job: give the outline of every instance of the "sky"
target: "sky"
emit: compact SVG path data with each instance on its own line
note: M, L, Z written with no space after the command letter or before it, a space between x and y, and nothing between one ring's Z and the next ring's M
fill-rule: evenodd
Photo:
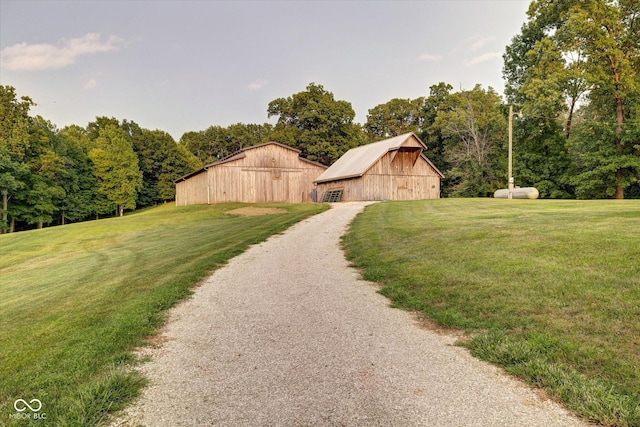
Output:
M472 89L477 83L503 94L502 58L505 48L522 27L530 0L314 1L206 1L134 0L124 1L0 0L0 84L14 87L19 96L29 96L37 105L31 108L31 116L40 115L60 128L74 123L83 127L100 115L135 122L143 128L165 130L177 140L186 132L239 123L275 123L277 117L268 118L268 102L304 91L309 83L320 84L337 99L350 102L356 114L355 122L366 123L368 110L396 98L412 99L429 95L429 87L443 81L453 86L455 91Z

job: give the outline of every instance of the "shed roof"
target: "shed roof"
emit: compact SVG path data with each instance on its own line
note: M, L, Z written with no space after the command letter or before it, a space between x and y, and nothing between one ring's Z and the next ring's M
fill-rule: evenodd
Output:
M354 148L348 151L318 177L315 182L316 183L346 179L362 176L377 162L387 153L393 151L398 150L410 141L411 139L415 139L426 150L426 145L413 133L406 133L401 135L373 143ZM441 177L444 177L440 171L434 166L428 158L421 154L421 157L428 162Z
M246 157L246 151L255 149L269 145L276 145L288 149L297 153L300 155L301 151L286 145L272 141L261 144L244 148L216 162L206 165L201 168L186 175L174 181L176 182L182 181L199 174L207 170L212 167L231 162ZM327 168L325 165L300 157L299 158L301 161L325 168Z

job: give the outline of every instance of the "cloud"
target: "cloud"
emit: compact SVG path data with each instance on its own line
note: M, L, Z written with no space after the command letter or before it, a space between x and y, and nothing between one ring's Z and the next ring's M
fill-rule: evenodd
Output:
M474 57L470 59L464 60L464 65L467 66L471 66L475 65L492 60L493 59L502 57L502 53L498 52L487 52L480 55Z
M63 39L58 45L44 44L32 44L22 43L2 49L0 53L0 60L3 68L15 71L36 71L62 68L74 64L78 57L92 54L119 50L124 40L112 35L106 41L102 41L102 36L97 33L89 33L79 38Z
M90 80L83 84L82 88L85 90L89 90L95 88L97 85L97 81L94 79L90 79Z
M268 81L263 79L259 79L251 83L247 86L247 89L254 91L255 90L259 90L263 88L263 87L267 85Z
M442 55L437 55L425 53L420 55L416 58L420 61L425 61L436 62L441 60L442 59Z
M476 35L471 37L466 40L467 43L470 43L470 49L473 51L477 51L496 39L494 36L482 36Z

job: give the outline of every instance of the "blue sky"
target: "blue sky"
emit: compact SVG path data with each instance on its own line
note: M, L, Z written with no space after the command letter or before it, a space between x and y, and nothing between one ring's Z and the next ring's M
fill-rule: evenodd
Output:
M269 101L303 91L311 81L322 85L338 99L350 102L356 112L356 122L364 123L369 109L395 98L414 98L428 95L430 86L443 81L457 89L471 89L476 83L503 91L502 69L504 49L525 22L529 0L319 1L118 1L0 0L0 84L14 86L18 94L30 96L38 105L31 110L61 127L72 124L85 125L99 115L131 120L146 128L165 130L178 140L184 132L202 130L212 125L272 122L266 112Z

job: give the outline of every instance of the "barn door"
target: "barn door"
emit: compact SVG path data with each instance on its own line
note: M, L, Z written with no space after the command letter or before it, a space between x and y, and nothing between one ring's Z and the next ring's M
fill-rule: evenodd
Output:
M272 202L288 202L288 195L289 187L288 189L289 178L287 172L283 171L279 168L273 170L271 174L272 178L271 180L272 190Z
M393 176L393 200L409 200L409 193L407 179L401 176Z

